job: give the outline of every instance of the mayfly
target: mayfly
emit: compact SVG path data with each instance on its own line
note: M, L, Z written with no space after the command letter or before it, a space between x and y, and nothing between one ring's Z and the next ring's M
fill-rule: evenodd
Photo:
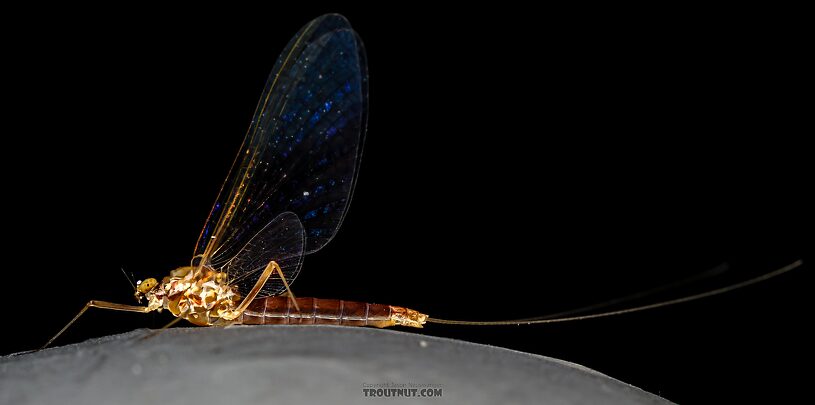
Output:
M426 322L483 325L549 323L636 311L696 299L742 287L782 273L798 266L798 262L761 277L721 289L676 300L618 311L564 318L484 322L449 321L435 318L405 307L329 299L295 298L288 286L299 274L305 255L318 251L332 239L343 221L353 193L363 147L367 120L368 92L366 55L361 41L346 19L338 14L328 14L312 20L291 39L277 60L265 86L244 141L198 238L190 265L175 269L160 281L150 278L135 284L135 298L146 305L130 305L92 300L44 346L50 345L90 307L144 313L167 309L177 318L202 326L223 326L237 324L325 324L384 327L397 325L421 328Z

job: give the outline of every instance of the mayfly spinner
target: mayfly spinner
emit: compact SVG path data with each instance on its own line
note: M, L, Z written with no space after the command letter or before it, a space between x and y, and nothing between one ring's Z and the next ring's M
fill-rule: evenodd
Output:
M393 325L420 327L426 320L426 315L402 307L333 300L279 296L298 275L304 255L318 251L332 239L342 222L352 196L363 145L367 119L367 65L363 45L344 17L332 13L313 20L298 32L281 53L265 86L246 137L199 237L191 265L174 270L160 281L150 278L137 283L135 295L139 302L146 301L146 307L91 300L74 320L91 307L144 313L164 309L197 325L262 324L286 323L351 325L385 327Z
M261 96L248 132L197 241L190 265L176 269L160 281L150 278L135 285L135 297L147 306L127 305L96 300L88 302L75 318L44 345L49 345L90 307L143 313L166 309L180 320L185 319L196 325L271 324L325 324L384 327L396 325L420 327L427 322L481 325L548 323L625 313L692 300L742 287L788 271L801 263L797 262L775 272L739 284L681 299L617 311L566 318L484 322L449 321L431 318L417 311L402 307L331 299L295 298L288 286L298 275L304 255L318 251L332 239L343 221L353 193L366 131L368 97L366 56L362 43L345 18L334 13L312 20L291 39L277 60Z

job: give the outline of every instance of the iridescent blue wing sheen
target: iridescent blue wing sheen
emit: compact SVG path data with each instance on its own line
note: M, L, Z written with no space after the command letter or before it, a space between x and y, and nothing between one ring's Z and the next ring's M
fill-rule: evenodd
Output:
M354 188L367 120L367 69L365 53L361 42L344 17L337 15L325 15L310 22L290 41L278 59L264 89L247 135L196 244L195 256L213 267L222 267L238 255L246 244L280 213L293 212L302 222L306 238L304 252L309 253L319 250L334 236L344 217ZM230 272L236 275L242 270L233 265Z
M286 212L279 215L264 227L241 248L240 253L227 262L220 270L225 272L230 276L229 284L237 287L240 292L245 295L254 287L259 276L272 260L277 262L287 280L294 280L301 268L305 244L304 230L298 216L291 212ZM257 297L263 297L275 295L285 291L285 287L277 273L273 273L263 287Z

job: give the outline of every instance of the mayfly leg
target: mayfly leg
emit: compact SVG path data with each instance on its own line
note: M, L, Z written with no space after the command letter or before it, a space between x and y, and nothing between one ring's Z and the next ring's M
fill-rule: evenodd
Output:
M222 317L227 320L230 321L240 316L259 293L262 288L271 275L275 271L279 274L290 297L295 304L295 308L299 311L296 302L287 282L279 265L275 261L271 261L266 267L249 293L244 298L240 305L233 311L233 315L228 317Z
M121 304L95 300L90 300L78 314L41 348L42 349L46 348L71 326L74 323L91 307L120 311L130 312L147 313L151 311L145 306L137 306Z
M275 268L283 283L286 289L289 298L291 302L294 306L298 313L301 311L297 303L295 296L291 290L287 281L280 267L274 262L271 262L275 264Z
M145 340L152 337L165 330L168 329L174 325L182 320L184 318L178 317L177 317L165 325L161 328L157 330L152 331L152 333L149 333L142 338L141 340Z

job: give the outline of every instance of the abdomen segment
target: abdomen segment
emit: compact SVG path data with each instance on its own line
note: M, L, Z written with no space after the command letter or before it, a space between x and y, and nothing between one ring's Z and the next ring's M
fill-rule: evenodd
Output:
M427 319L426 315L410 309L396 306L330 299L306 298L297 298L299 313L288 297L274 296L254 300L234 323L252 325L265 324L289 324L300 325L323 324L355 326L369 326L382 328L397 325L421 328Z

